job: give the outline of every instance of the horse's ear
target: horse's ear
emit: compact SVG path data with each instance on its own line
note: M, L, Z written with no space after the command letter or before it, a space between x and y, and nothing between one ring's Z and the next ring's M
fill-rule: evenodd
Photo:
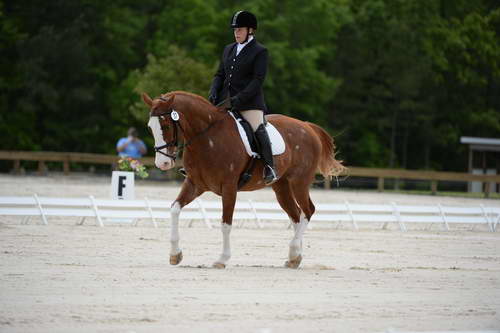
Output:
M150 107L152 107L153 102L152 101L152 100L147 93L142 93L142 98L145 103L146 104Z
M161 106L167 109L168 108L170 108L174 101L175 95L171 95L167 100L163 99L160 100L160 104L163 105Z

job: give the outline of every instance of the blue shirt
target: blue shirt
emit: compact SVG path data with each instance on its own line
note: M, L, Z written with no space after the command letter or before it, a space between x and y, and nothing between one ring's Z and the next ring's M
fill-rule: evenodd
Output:
M120 153L119 151L119 156L123 157L140 158L142 157L141 151L141 147L145 149L146 151L146 147L142 140L138 139L135 139L137 140L130 142ZM124 143L128 141L128 137L120 138L116 146L117 148L124 144Z

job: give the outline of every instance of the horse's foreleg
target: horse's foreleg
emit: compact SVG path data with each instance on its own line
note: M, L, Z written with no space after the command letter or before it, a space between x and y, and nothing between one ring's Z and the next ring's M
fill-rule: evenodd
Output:
M172 205L170 212L171 212L171 229L170 240L171 244L170 257L170 265L176 265L180 263L182 259L182 251L179 246L180 237L179 234L179 218L181 207L178 201L175 201Z
M202 191L198 190L188 177L186 178L182 186L181 192L173 203L170 210L171 214L171 231L170 240L171 244L170 257L170 264L175 265L179 264L183 258L182 251L179 246L180 237L179 234L179 218L182 207L188 204L202 193Z
M231 256L230 239L230 234L232 227L232 223L234 208L236 200L236 193L237 191L236 186L225 189L223 189L222 194L223 208L223 212L221 228L223 241L223 245L222 252L219 258L213 265L213 267L218 268L225 268L226 264L229 260Z
M230 234L232 226L232 225L224 223L221 224L221 228L223 239L223 247L222 252L219 258L213 265L214 268L221 268L221 269L226 267L226 264L229 260L231 256L230 241Z

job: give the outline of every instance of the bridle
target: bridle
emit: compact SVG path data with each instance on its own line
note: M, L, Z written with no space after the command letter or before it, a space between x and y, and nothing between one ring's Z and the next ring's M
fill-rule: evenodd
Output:
M178 139L178 134L179 130L185 133L185 132L180 123L180 114L173 108L169 110L155 116L159 117L161 120L165 120L166 116L170 119L173 125L174 135L173 140L161 146L155 146L154 148L155 152L159 153L165 156L171 158L175 162L180 152L186 147L192 143L195 139L208 131L212 127L217 123L224 119L226 117L222 117L218 120L212 123L205 129L195 135L187 142L183 144L179 144ZM168 154L168 147L177 147L175 154ZM164 127L161 121L160 123L160 127L162 131L162 135L169 127ZM166 153L160 150L167 148ZM160 97L161 100L168 101L162 97ZM150 112L150 117L154 116Z
M154 148L155 152L159 153L165 156L170 158L174 161L176 160L179 152L178 135L178 128L184 132L179 122L173 119L177 115L178 120L178 113L173 109L170 110L155 116L158 116L161 120L165 120L166 115L171 117L169 117L173 124L174 133L174 137L172 141L168 142L164 145L160 146L155 146ZM168 154L168 147L174 147L178 148L175 154ZM169 127L165 127L160 121L160 126L163 134ZM160 150L167 148L166 153ZM171 115L174 114L174 116Z

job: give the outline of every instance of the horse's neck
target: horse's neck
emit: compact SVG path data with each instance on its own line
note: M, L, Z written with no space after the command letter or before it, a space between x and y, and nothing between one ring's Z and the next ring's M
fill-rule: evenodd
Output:
M188 141L192 137L197 135L201 132L205 130L215 122L219 120L223 115L219 113L209 110L203 109L192 110L186 116L188 125L185 129L185 137Z

